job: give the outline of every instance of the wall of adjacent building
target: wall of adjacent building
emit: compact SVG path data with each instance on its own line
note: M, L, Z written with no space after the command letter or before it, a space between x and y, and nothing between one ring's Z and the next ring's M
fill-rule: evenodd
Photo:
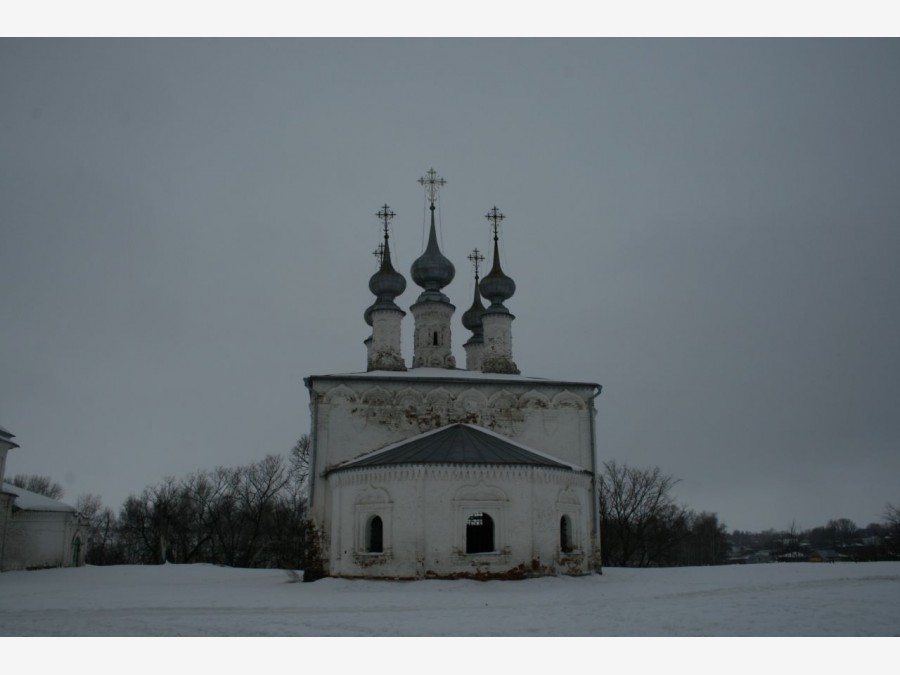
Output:
M52 567L65 567L83 564L85 550L86 532L79 516L71 512L59 511L14 511L7 514L0 564L2 571L33 568ZM78 561L73 559L73 545L77 535L82 543Z
M12 506L15 496L9 493L4 492L0 489L0 571L6 568L3 563L5 556L5 545L8 528L8 524L12 514Z

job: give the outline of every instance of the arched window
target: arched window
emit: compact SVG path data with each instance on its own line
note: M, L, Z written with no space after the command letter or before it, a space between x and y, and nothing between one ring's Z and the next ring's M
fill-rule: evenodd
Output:
M436 330L433 334L433 346L439 346L438 337L438 333Z
M563 515L560 520L560 550L564 553L571 552L574 548L572 544L571 529L571 521L568 515Z
M375 515L369 521L366 530L366 551L370 553L383 553L383 522L380 516Z
M466 525L466 554L493 552L495 548L494 545L494 525L493 520L487 513L476 513L468 518Z

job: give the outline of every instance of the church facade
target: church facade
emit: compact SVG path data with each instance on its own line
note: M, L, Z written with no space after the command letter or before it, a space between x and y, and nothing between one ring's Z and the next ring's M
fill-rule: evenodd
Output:
M599 567L599 521L596 490L595 401L601 389L596 383L547 380L521 375L512 355L512 316L505 304L515 293L515 283L501 270L498 227L504 216L494 207L488 215L495 236L491 271L479 280L480 254L473 252L476 280L472 306L463 314L462 324L471 334L465 344L466 368L457 368L451 348L451 322L455 309L442 289L454 279L455 267L438 249L434 206L443 181L432 169L419 182L425 187L431 215L428 244L411 269L412 280L424 290L409 308L415 322L412 364L408 369L400 348L401 323L406 314L394 301L406 288L406 279L392 267L387 224L394 215L386 205L378 214L385 227L379 268L368 284L376 299L363 316L373 332L367 340L367 372L311 376L304 380L310 394L311 452L310 514L318 537L322 573L333 576L387 578L515 578L552 574L587 575Z

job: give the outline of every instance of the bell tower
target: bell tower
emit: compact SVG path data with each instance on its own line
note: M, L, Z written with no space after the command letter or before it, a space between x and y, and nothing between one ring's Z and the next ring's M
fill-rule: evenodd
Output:
M500 262L498 238L499 225L506 217L494 206L485 217L491 222L494 243L493 264L489 273L480 283L481 294L492 303L482 314L482 321L484 337L484 344L481 370L486 373L497 373L516 374L520 372L512 358L512 348L511 325L515 317L502 303L514 295L516 288L515 282L502 271Z
M367 370L405 371L406 367L401 352L401 322L405 314L393 300L406 289L406 280L401 274L395 271L392 265L389 244L389 224L395 214L386 203L376 215L383 223L384 241L376 252L380 259L380 269L370 278L369 289L376 297L376 302L365 311L365 320L373 328L372 336L366 341L367 349Z

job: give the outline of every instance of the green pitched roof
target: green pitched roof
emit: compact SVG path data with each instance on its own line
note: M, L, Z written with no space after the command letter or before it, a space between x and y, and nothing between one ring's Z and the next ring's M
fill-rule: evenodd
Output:
M580 470L576 467L525 447L489 430L469 424L453 424L408 439L337 467L333 470L404 464L464 464L521 465Z

